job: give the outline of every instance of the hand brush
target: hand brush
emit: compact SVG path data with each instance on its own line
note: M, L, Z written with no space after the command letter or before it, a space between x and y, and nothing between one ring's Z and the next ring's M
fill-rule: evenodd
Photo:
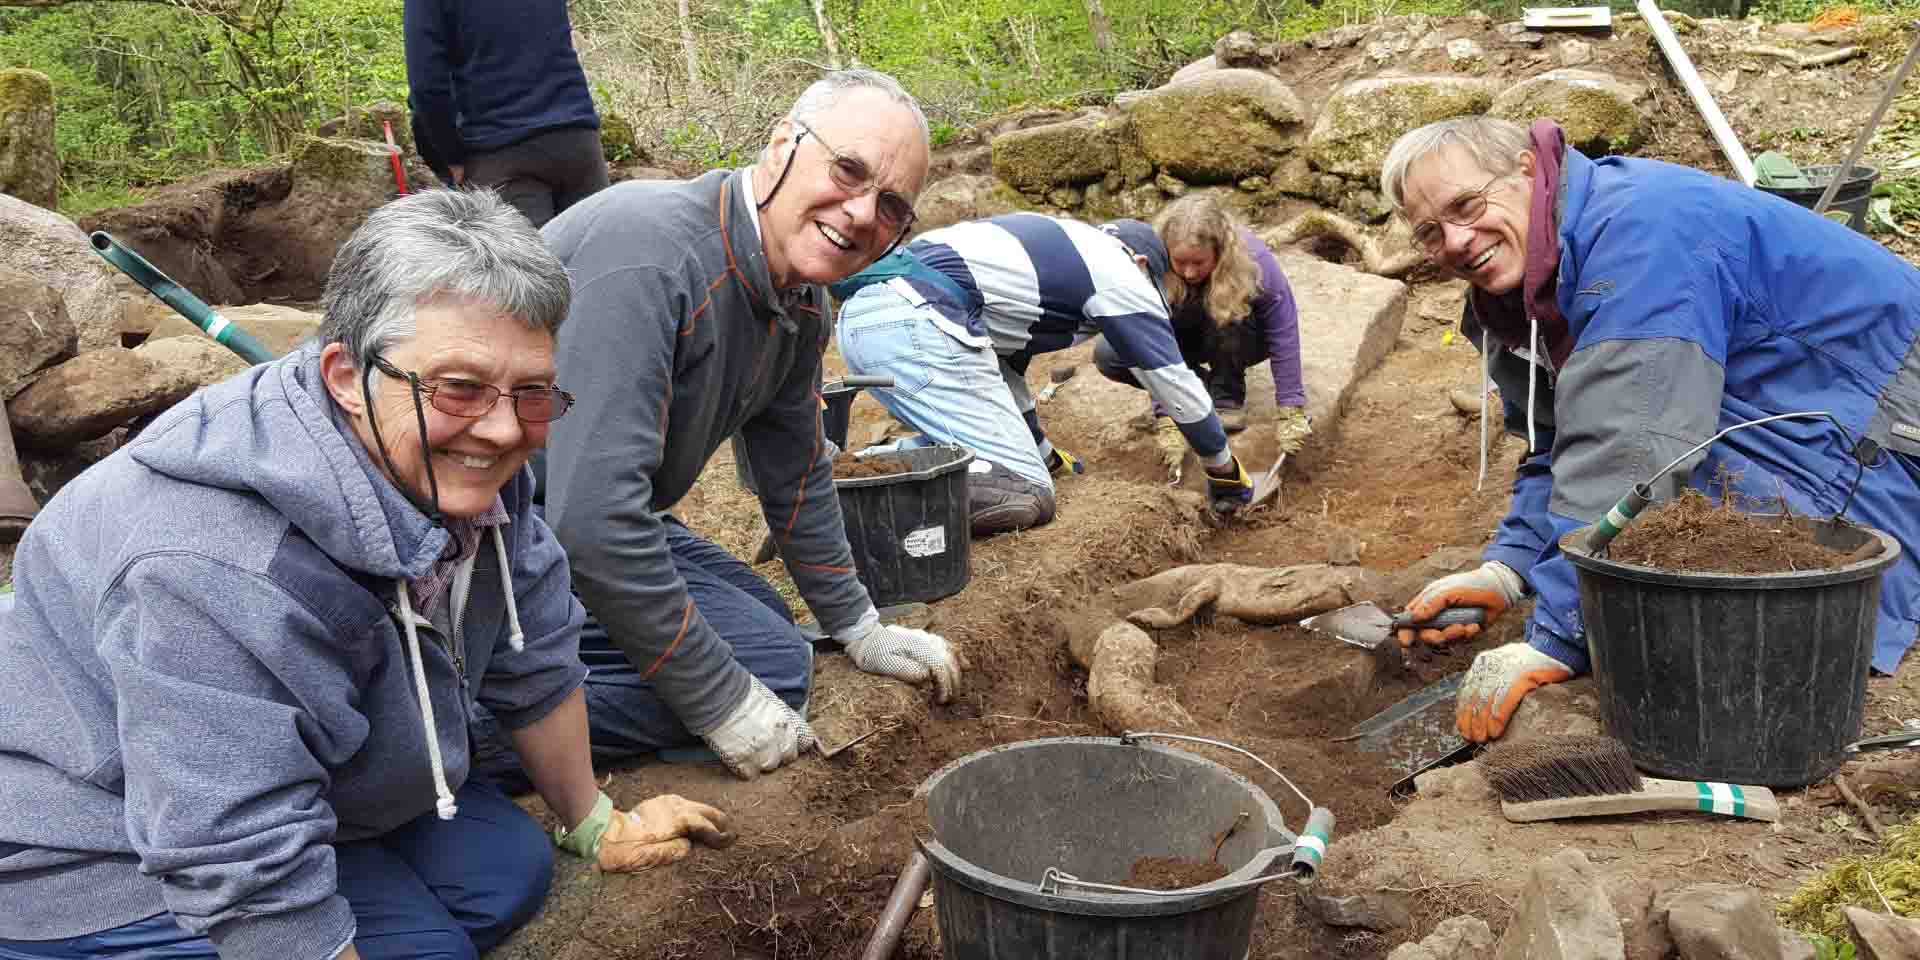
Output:
M1773 822L1779 819L1779 806L1772 792L1764 787L1640 777L1623 743L1611 737L1595 735L1566 735L1496 745L1479 759L1487 779L1502 799L1502 814L1512 823L1576 817L1668 811L1694 811Z

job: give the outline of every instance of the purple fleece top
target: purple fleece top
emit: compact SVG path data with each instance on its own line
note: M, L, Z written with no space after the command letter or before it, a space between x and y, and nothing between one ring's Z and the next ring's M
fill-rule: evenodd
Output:
M1290 287L1276 259L1266 244L1249 229L1240 228L1239 232L1247 251L1261 272L1260 289L1250 303L1251 318L1264 336L1275 387L1275 401L1277 406L1304 406L1307 400L1303 384L1297 307Z

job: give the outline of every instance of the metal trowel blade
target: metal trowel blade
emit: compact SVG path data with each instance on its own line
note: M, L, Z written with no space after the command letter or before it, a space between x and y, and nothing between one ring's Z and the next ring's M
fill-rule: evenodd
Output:
M1392 617L1373 602L1362 602L1301 620L1299 624L1310 629L1333 636L1345 642L1369 651L1377 651L1392 636L1393 624Z

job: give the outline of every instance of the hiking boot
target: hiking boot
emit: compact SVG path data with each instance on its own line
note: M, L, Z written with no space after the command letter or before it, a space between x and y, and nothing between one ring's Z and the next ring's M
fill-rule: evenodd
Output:
M1225 432L1229 434L1236 434L1245 430L1248 424L1247 415L1245 409L1240 407L1217 407L1216 411Z

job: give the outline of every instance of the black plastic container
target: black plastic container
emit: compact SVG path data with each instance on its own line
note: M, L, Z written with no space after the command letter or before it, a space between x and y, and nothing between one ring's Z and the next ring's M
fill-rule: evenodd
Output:
M1824 215L1862 234L1867 234L1866 218L1872 190L1877 179L1877 169L1863 164L1855 164L1851 169L1851 175L1840 187ZM1811 210L1818 202L1839 166L1835 164L1800 168L1812 187L1775 187L1756 184L1756 188Z
M1057 738L1003 745L973 754L937 771L923 786L933 837L918 841L932 864L937 919L945 960L1166 960L1242 960L1248 953L1261 888L1231 886L1286 869L1294 838L1266 793L1221 765L1184 751L1108 738ZM1085 880L1125 886L1135 860L1149 855L1205 862L1213 855L1214 835L1247 816L1219 850L1218 862L1231 871L1221 880L1165 895L1114 893L1041 884L1049 867Z
M968 469L974 454L958 446L942 445L904 450L892 455L907 458L913 470L895 475L834 479L857 574L876 606L944 598L964 588L970 579L970 531L968 513Z
M1586 527L1564 537L1560 547L1577 568L1582 612L1603 721L1609 733L1625 743L1637 767L1662 777L1795 788L1824 778L1842 763L1845 745L1857 739L1862 728L1866 683L1874 644L1883 571L1898 559L1901 547L1891 536L1867 527L1840 522L1801 519L1823 545L1850 553L1876 537L1883 549L1876 556L1833 569L1753 575L1673 572L1596 557L1585 551Z

